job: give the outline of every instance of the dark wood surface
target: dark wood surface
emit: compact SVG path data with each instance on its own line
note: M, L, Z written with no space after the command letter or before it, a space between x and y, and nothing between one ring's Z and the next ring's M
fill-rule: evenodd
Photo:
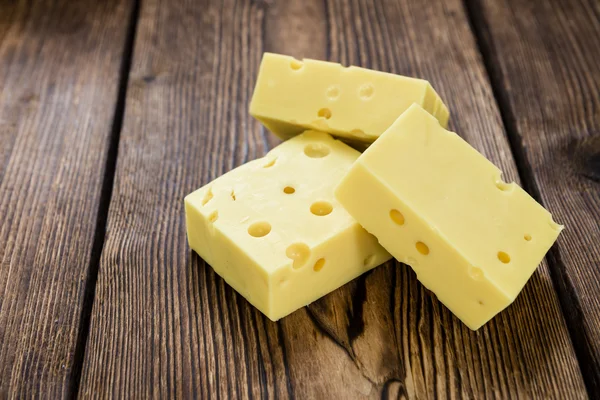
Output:
M0 5L0 398L46 397L55 398L67 397L71 393L88 278L94 250L100 255L95 241L106 163L114 118L120 69L130 8L127 2L105 1L38 1L35 5L28 1L2 1Z
M92 397L351 398L594 398L600 395L598 307L600 263L598 140L600 76L599 6L591 1L461 0L315 0L301 1L266 0L99 2L29 3L0 1L0 331L0 396ZM451 127L547 206L567 229L514 304L477 332L470 331L419 284L409 267L391 261L277 323L269 321L229 287L186 244L182 197L236 166L260 156L279 142L248 115L248 106L263 51L330 60L429 79L450 106Z

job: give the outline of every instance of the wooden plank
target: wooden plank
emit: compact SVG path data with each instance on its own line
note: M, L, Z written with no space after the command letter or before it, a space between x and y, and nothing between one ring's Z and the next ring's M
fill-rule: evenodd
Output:
M0 398L46 397L51 398L68 397L73 384L75 355L94 238L117 94L120 67L131 7L131 2L105 1L64 1L0 1Z
M268 396L311 398L343 398L397 396L413 398L442 397L490 397L585 398L584 384L545 263L513 306L477 333L468 330L422 288L408 268L391 262L277 323L270 322L231 289L186 244L182 197L233 167L261 155L277 141L252 120L247 111L262 51L280 51L300 57L326 58L430 79L451 106L454 127L506 171L509 178L516 178L516 170L495 102L460 0L369 2L352 0L291 2L237 1L194 3L154 0L143 3L127 100L114 194L109 215L107 240L102 258L80 392L85 398L100 394L117 397L185 396L240 398Z
M527 187L553 212L556 220L566 224L566 229L550 253L551 268L590 394L596 398L600 396L600 304L597 299L600 291L600 70L598 63L600 56L600 7L597 1L591 0L530 2L525 0L487 0L472 3L473 12L489 64L519 159L519 164L525 175Z

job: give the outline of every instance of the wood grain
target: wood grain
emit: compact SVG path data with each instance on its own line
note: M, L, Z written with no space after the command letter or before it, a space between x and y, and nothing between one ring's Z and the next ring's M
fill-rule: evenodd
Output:
M97 2L93 1L0 1L0 398L69 397L86 282L89 270L107 154L110 141L122 54L131 3L112 1Z
M556 220L566 225L566 229L550 253L551 268L587 383L590 394L596 398L600 397L600 303L597 296L600 291L600 70L598 63L600 56L600 3L592 0L531 2L523 0L488 0L473 3L473 14L481 24L477 26L501 100L520 166L526 178L527 187L554 215Z
M300 57L322 58L430 79L451 107L453 127L504 170L509 179L518 175L488 80L461 1L368 1L349 0L292 2L235 0L198 2L152 0L143 2L136 41L105 247L101 262L80 391L82 397L217 397L350 398L366 397L447 398L586 398L585 387L546 265L542 265L515 304L475 334L467 329L421 287L408 267L390 262L279 322L270 322L225 284L198 256L189 251L185 236L183 196L232 168L263 153L277 142L249 116L247 111L262 51L280 51Z

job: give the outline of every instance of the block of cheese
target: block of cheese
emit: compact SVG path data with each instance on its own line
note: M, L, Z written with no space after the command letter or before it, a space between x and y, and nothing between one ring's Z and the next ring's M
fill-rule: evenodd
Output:
M360 157L336 189L336 197L349 213L397 259L411 266L424 286L433 291L446 306L471 329L476 330L499 312L512 303L556 239L563 227L554 222L550 213L539 204L515 183L504 183L501 179L501 171L456 134L441 127L437 120L419 106L413 105L372 145Z
M322 132L308 131L274 148L263 158L252 161L229 172L185 198L186 222L189 245L229 284L270 319L277 320L325 295L363 273L391 258L374 237L365 231L343 208L334 198L334 188L360 154L356 150Z
M265 53L261 63L256 85L250 106L250 113L261 122L271 131L283 139L287 139L308 129L314 129L329 133L351 143L371 143L378 137L413 103L418 103L435 116L445 126L449 117L448 109L438 95L427 81L352 66L347 68L335 63L306 59L300 61L288 56L269 53Z

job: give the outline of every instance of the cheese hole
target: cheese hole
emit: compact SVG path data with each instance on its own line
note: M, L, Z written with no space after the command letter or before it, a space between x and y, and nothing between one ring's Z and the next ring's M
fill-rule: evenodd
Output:
M469 274L471 278L475 280L479 280L483 278L483 272L480 268L476 267L470 267L468 271Z
M313 203L310 208L311 213L318 216L325 216L331 213L333 209L332 205L330 203L323 201L319 201L314 203Z
M334 100L338 98L340 93L340 90L338 86L337 85L333 85L329 87L326 92L326 96L331 100Z
M273 158L275 159L271 160L264 165L263 164L263 168L269 168L273 166L276 162L277 158Z
M326 119L330 119L332 115L332 113L330 109L326 108L323 108L318 111L318 116Z
M294 59L294 60L291 61L290 66L292 70L300 70L303 66L303 62L299 61Z
M405 221L405 219L402 213L399 211L395 209L391 209L389 213L391 220L398 225L404 225Z
M424 255L428 255L430 251L429 250L428 246L422 242L418 241L415 246L418 252Z
M295 189L293 187L287 186L283 189L283 192L286 194L291 194L295 193Z
M501 180L502 179L497 179L495 182L496 187L502 191L510 191L513 186L513 184L511 183L507 183Z
M236 196L234 190L232 190L230 194L231 199L234 201L236 201Z
M313 270L317 272L321 270L325 264L325 259L323 258L319 258L321 259L317 260L313 267Z
M506 252L500 251L497 255L498 258L502 263L507 264L511 261L511 259L510 257Z
M532 240L532 236L530 234L526 234L525 233L524 238L526 241L530 241Z
M208 219L210 223L214 223L218 218L218 211L214 211L209 215Z
M511 185L507 183L498 181L500 182L496 182L496 186L499 187L497 188L503 191L507 191L509 190Z
M304 151L305 155L306 155L311 158L322 158L326 156L330 153L330 148L322 144L316 143L312 143L314 144L309 144L305 146Z
M478 300L478 304L482 306L484 305L483 301L482 300Z
M562 225L558 224L550 217L549 226L550 224L551 229L556 230L554 231L560 232L562 231L564 227Z
M310 249L306 244L302 243L295 243L291 245L286 249L286 256L294 261L292 265L294 269L300 268L307 262L310 255Z
M363 263L364 267L371 267L375 259L375 255L372 254L368 256L363 260Z
M412 257L408 257L406 260L405 264L406 264L412 267L418 267L419 265L419 261Z
M209 188L202 201L202 204L203 206L207 204L213 197L212 189Z
M372 85L370 84L365 84L360 87L359 92L359 97L364 100L369 100L367 99L371 98L374 93L374 89Z
M268 222L260 221L262 222L257 222L250 225L248 229L248 232L251 236L256 237L262 237L267 235L271 230L271 226Z

